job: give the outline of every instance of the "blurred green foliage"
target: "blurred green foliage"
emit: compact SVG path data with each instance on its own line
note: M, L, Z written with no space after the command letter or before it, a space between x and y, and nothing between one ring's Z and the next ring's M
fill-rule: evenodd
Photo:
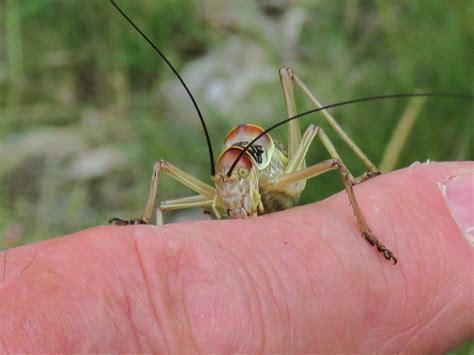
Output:
M206 145L196 115L185 94L168 68L107 1L3 0L0 4L0 224L3 248L66 233L105 222L112 216L137 217L143 212L153 162L163 157L207 182L209 167ZM367 1L359 0L345 1L240 1L116 0L167 55L189 84L206 117L217 155L226 132L237 123L251 122L265 127L286 117L277 71L280 66L291 66L325 104L365 96L399 92L432 91L472 93L473 53L473 1ZM414 161L472 159L474 133L472 103L446 99L428 99L403 150L398 166L403 167ZM374 162L381 162L385 145L409 101L394 100L368 103L337 109L333 113L342 125ZM309 182L301 203L310 203L342 189L339 177L333 172ZM363 168L319 118L310 117L300 121L303 128L317 120L330 134L345 161L357 175ZM162 198L178 197L190 193L166 177L161 184ZM308 157L310 163L328 158L321 146L315 144ZM297 95L299 110L312 108L301 95ZM286 142L284 127L274 134L281 142ZM466 353L474 351L472 342L459 351Z
M23 243L102 223L114 216L139 217L144 209L152 163L162 157L209 182L207 148L195 113L184 91L168 68L107 1L6 0L0 3L1 22L0 29L0 135L0 224L5 246ZM472 21L473 5L472 1L327 1L189 1L117 0L125 10L158 45L181 72L193 91L206 117L217 155L226 132L237 123L252 122L266 127L286 116L277 71L280 66L291 66L325 104L370 95L421 90L472 93L473 34ZM405 166L414 161L472 159L472 103L446 99L428 99L404 147L398 166ZM359 104L332 112L342 125L374 162L380 162L384 148L399 118L408 104L407 99ZM310 203L342 189L338 175L331 173L309 182L301 203ZM166 177L162 182L162 198L172 198L190 193ZM362 166L330 131L342 157L356 174L362 173ZM309 153L308 162L317 162L328 156L317 142ZM303 129L315 120L329 131L322 119L310 117L300 121ZM297 93L299 110L312 108L307 101ZM282 142L286 142L284 127L273 134Z

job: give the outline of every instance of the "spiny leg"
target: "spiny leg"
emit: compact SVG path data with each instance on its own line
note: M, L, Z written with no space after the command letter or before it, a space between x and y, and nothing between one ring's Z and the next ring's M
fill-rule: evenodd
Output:
M358 227L363 237L372 245L376 246L378 251L383 253L384 257L388 260L392 260L396 264L397 260L393 253L389 250L379 241L373 235L369 228L361 211L353 190L354 181L345 165L340 159L332 143L320 127L310 126L303 136L302 142L296 154L292 160L299 160L304 158L310 144L318 133L323 144L331 155L332 159L323 162L301 170L294 170L286 172L272 185L268 188L271 190L293 194L299 193L301 191L295 191L295 184L299 182L310 178L315 177L328 171L338 169L340 173L354 213L356 218ZM297 162L290 161L288 165L296 166Z
M329 124L336 132L352 151L367 168L369 171L360 177L355 179L356 183L362 182L371 177L379 175L380 173L376 166L371 161L354 142L347 134L337 122L333 116L326 110L321 111ZM290 71L292 80L315 105L319 108L324 107L315 97L306 85L299 78L295 73L288 69Z
M383 245L372 233L365 220L363 216L355 195L353 188L353 183L350 181L347 168L342 162L336 160L335 162L339 170L352 207L360 230L363 236L372 246L376 246L377 250L382 253L387 260L393 261L394 265L397 263L397 259L392 252Z
M126 220L118 218L112 218L109 222L117 225L140 224L150 224L155 204L160 173L162 172L205 197L209 199L213 198L216 190L212 187L173 165L163 160L160 161L154 164L147 204L143 218Z
M291 148L290 160L284 174L279 179L271 188L277 191L281 191L289 188L293 190L289 193L297 193L305 186L297 183L318 175L330 170L338 169L340 172L361 233L364 237L371 245L375 245L379 251L383 253L385 258L395 263L398 261L391 252L373 236L363 216L355 196L352 186L369 178L380 174L377 168L345 132L333 117L325 110L321 111L328 122L354 153L370 171L355 180L352 175L343 163L334 146L323 130L312 125L308 128L302 139L298 126L293 130L290 125L289 136L289 142L301 141L301 144L296 148ZM288 68L280 68L280 74L287 110L290 117L296 115L296 110L294 102L294 97L292 81L294 81L307 97L318 107L323 107L302 81ZM333 159L304 169L304 159L310 144L314 138L318 133L323 144L326 148Z

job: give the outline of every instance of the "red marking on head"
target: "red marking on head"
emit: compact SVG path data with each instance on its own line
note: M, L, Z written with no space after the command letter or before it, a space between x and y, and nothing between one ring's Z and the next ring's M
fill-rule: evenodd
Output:
M223 152L217 161L216 168L216 173L224 175L228 172L230 168L239 155L243 149L235 148L229 148ZM235 172L240 167L246 167L250 171L253 166L253 162L250 156L246 152L240 159L237 164L234 170Z

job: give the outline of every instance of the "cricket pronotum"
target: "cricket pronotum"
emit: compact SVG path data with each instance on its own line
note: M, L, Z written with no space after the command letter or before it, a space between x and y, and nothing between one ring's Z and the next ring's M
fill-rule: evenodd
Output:
M390 261L397 263L395 255L373 235L362 213L352 186L380 174L379 170L347 134L327 110L334 107L370 101L405 97L430 96L447 97L472 100L473 96L444 93L407 93L366 97L323 106L304 83L290 68L282 67L279 72L288 118L280 121L266 130L254 124L243 124L234 128L227 134L222 151L215 163L211 142L203 116L191 92L175 68L158 48L131 20L112 0L112 4L154 49L174 73L185 89L194 106L202 125L208 145L212 179L214 187L200 180L163 159L154 164L150 190L144 216L138 219L127 219L113 218L109 222L117 225L140 224L148 224L152 222L160 175L164 173L197 193L197 195L171 200L162 201L157 209L157 224L162 224L162 213L172 210L199 207L218 218L241 219L291 208L296 205L307 180L332 170L339 171L353 211L361 235ZM297 118L320 111L329 124L360 161L366 166L367 172L358 177L354 177L342 160L332 142L321 128L311 124L302 135ZM306 167L305 159L306 154L316 136L320 139L331 159ZM294 96L294 89L300 90L317 108L297 115ZM269 134L271 130L287 123L289 128L287 148L273 139Z

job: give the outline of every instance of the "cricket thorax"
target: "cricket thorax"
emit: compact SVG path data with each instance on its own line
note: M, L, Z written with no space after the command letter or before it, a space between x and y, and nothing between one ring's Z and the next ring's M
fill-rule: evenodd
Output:
M291 208L297 205L300 195L299 193L295 194L287 191L275 191L271 188L272 184L276 182L284 172L285 169L288 163L288 154L286 148L281 144L275 141L275 149L270 164L263 171L259 172L259 189L263 206L265 213L270 213Z

